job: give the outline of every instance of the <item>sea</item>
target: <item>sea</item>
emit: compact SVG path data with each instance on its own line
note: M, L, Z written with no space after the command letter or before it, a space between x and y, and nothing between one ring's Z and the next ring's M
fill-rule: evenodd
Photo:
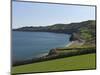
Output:
M50 49L57 48L61 48L66 46L70 41L69 42L70 35L64 33L60 33L44 32L28 32L16 31L12 31L12 51L11 49L12 57L12 61L21 61L34 58L40 57L48 54L50 50Z

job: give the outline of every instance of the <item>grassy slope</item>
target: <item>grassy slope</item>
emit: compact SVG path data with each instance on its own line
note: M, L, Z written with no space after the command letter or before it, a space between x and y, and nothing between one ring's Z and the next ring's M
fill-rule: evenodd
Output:
M95 62L96 64L95 59L95 54L88 54L84 55L76 56L71 57L58 59L47 61L36 63L26 65L18 66L12 68L12 73L20 73L35 72L40 72L55 71L68 70L83 69L94 69L95 67Z

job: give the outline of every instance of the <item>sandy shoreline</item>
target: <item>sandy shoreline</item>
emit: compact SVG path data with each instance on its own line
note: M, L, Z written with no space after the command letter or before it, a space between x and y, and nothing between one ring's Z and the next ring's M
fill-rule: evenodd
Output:
M65 46L66 47L68 47L72 45L72 44L78 46L79 46L83 45L85 41L79 42L81 41L71 41L70 43Z
M72 41L68 43L65 47L68 47L74 43L76 41Z

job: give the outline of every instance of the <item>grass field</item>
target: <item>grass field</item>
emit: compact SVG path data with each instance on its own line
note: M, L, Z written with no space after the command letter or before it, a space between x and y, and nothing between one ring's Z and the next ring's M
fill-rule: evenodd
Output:
M30 64L18 66L12 68L12 72L13 74L16 73L22 73L37 72L43 72L54 71L58 71L71 70L86 69L95 69L95 63L96 65L95 58L95 53L91 54L90 54L75 56L69 57L57 59L48 61L41 62Z

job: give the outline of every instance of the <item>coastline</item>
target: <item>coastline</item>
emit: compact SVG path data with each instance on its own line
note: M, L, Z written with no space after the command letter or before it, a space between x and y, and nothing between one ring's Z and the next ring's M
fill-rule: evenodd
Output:
M48 55L48 51L47 53L44 53L37 56L37 58L42 57Z
M67 55L67 53L62 55L61 53L61 56L55 47L54 49L50 49L49 52L41 54L36 58L34 58L27 60L23 61L13 62L13 66L17 66L22 65L33 63L45 61L54 59L61 58L67 56L69 57L71 55ZM83 42L81 42L78 40L71 40L73 41L70 40L68 44L63 47L63 48L67 48L71 46L75 46L73 45L78 46L79 46L83 44ZM71 54L71 53L70 52L70 54ZM73 57L73 54L72 55Z

